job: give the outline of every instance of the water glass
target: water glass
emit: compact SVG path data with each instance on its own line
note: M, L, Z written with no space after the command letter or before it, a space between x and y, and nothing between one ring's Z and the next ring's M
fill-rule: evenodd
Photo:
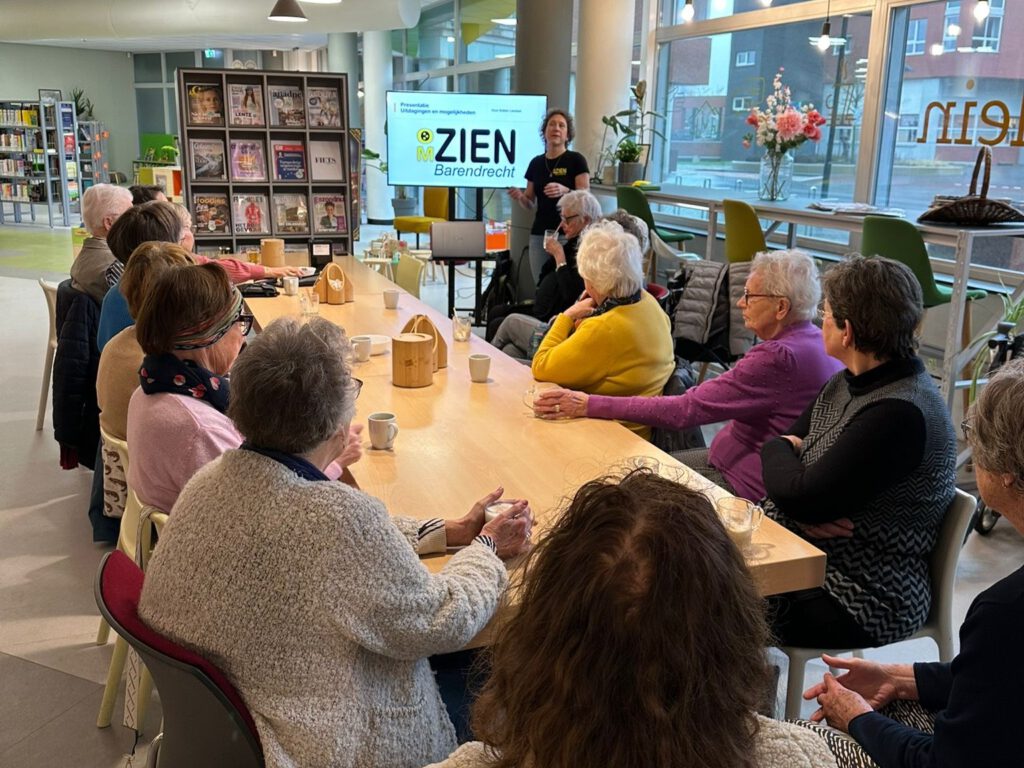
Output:
M464 318L457 315L452 316L453 335L454 340L458 342L465 342L470 340L471 334L471 322L470 318Z

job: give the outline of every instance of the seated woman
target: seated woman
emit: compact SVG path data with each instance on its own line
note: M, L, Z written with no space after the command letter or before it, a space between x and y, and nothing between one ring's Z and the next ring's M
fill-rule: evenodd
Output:
M533 517L522 499L484 525L484 506L500 497L501 488L485 497L460 519L426 521L390 516L380 500L342 483L326 482L325 468L348 443L358 387L347 364L352 350L340 329L321 317L304 324L294 317L274 322L252 342L233 370L230 415L246 438L242 449L229 451L198 473L182 492L147 573L138 611L144 622L215 662L236 686L253 715L268 766L389 766L415 768L444 757L455 747L454 733L425 657L461 647L485 626L497 607L507 581L504 559L527 549ZM430 573L417 555L444 551L446 546L463 546L439 572Z
M1020 694L1024 679L1020 668L1008 658L1015 640L1024 635L1024 567L994 584L975 598L960 630L960 654L950 663L882 664L866 660L824 657L829 666L849 671L837 678L826 675L824 681L805 692L803 697L817 700L821 708L812 716L852 735L864 751L844 740L840 749L834 730L826 733L842 768L878 765L884 768L914 768L979 765L1008 766L1021 763L1019 730L1023 709ZM1016 360L999 369L982 391L963 423L966 440L972 448L978 489L987 506L1000 512L1019 533L1024 533L1024 443L1019 439L1024 430L1024 361Z
M682 395L645 398L615 398L559 389L543 392L534 404L535 412L546 419L564 415L624 420L672 430L682 430L723 421L730 421L714 438L709 449L696 449L678 453L675 457L717 484L747 499L758 500L765 495L759 451L766 440L785 431L819 392L823 384L843 366L824 352L821 331L812 323L821 295L817 268L810 257L799 250L762 252L754 258L739 307L743 310L744 323L762 342L753 347L729 370L688 390Z
M592 224L582 236L577 258L579 271L584 280L586 296L554 319L531 363L534 378L592 394L615 395L659 395L675 367L669 317L644 289L639 243L635 237L627 233L617 223L604 221ZM626 424L644 436L649 436L649 428Z
M562 244L556 237L544 240L544 248L550 255L541 268L536 290L535 300L532 305L512 305L508 310L488 319L488 326L498 328L491 342L495 347L518 359L529 359L530 339L536 329L576 302L584 289L583 281L578 272L576 258L580 235L586 227L601 217L600 203L589 191L577 190L566 193L559 199L557 205L561 218L560 228L566 239Z
M823 334L826 351L847 367L833 377L787 432L762 446L762 460L769 515L823 550L827 556L824 587L772 598L775 610L773 629L781 644L828 648L858 648L890 643L909 636L924 623L930 608L929 555L936 542L941 522L954 494L956 444L949 416L936 385L915 352L917 330L923 313L920 285L909 267L888 259L851 256L825 272Z
M765 652L769 637L761 599L743 560L705 495L640 469L619 480L604 477L581 486L565 512L528 557L522 572L519 609L493 645L490 675L472 709L474 733L483 741L466 744L435 768L623 766L699 766L703 768L835 768L827 749L796 727L754 714L768 698L772 680Z

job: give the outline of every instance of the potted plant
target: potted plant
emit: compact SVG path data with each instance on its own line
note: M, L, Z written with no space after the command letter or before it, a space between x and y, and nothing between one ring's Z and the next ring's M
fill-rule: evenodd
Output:
M642 148L649 147L649 135L652 134L664 139L664 135L654 127L654 120L664 118L661 114L645 108L647 88L646 81L640 80L630 90L632 107L601 118L605 128L602 147L609 131L620 137L615 149L615 155L620 162L636 163L641 166L639 176L635 176L636 168L631 168L626 171L631 181L643 178L646 173L646 157ZM620 166L618 183L629 183L623 181L623 172ZM633 146L620 153L620 150L627 142ZM634 159L623 161L623 155Z
M395 189L395 196L391 200L395 217L402 216L412 216L416 214L417 200L415 194L410 194L411 188L399 184ZM368 148L363 148L361 155L366 166L377 170L386 175L388 168L387 160L382 160L380 154Z
M644 165L640 162L641 154L641 149L639 145L628 137L621 140L616 149L615 154L618 162L618 184L631 184L635 181L643 179L644 175Z

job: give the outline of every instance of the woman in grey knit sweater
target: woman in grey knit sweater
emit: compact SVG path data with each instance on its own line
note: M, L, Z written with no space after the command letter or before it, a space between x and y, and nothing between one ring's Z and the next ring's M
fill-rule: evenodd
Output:
M481 500L462 519L422 521L389 516L381 501L345 484L328 481L322 470L345 446L359 388L347 366L350 348L340 329L320 317L305 324L290 318L274 322L248 347L233 366L230 415L247 441L240 449L228 451L196 474L180 495L147 574L139 614L151 627L201 654L223 669L246 701L256 723L267 766L419 766L447 755L455 746L455 735L427 662L429 655L457 650L483 628L495 610L508 579L502 559L526 550L533 519L524 500L484 526L484 505L500 496L501 488ZM417 555L464 545L440 573L429 573Z

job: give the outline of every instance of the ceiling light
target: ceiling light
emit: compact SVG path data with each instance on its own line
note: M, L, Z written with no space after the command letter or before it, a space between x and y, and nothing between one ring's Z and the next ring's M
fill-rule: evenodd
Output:
M946 36L955 38L959 36L961 32L961 28L958 24L954 23L950 23L946 29Z
M944 52L944 47L942 43L937 42L930 45L930 54L933 56L941 56Z
M308 20L298 4L296 0L278 0L268 16L268 20L280 22L306 22Z
M684 22L688 23L693 20L695 13L693 5L693 0L685 0L685 3L683 7L680 11L680 16L683 21Z
M516 17L508 17L506 18L497 18L491 19L491 22L497 24L507 26L517 26L517 21Z
M312 4L321 4L325 5L334 4L341 4L343 0L299 0L302 2Z
M846 39L842 37L832 37L830 33L831 32L830 11L830 0L828 0L826 12L826 18L823 23L820 36L816 38L809 38L812 45L815 45L820 51L824 52L831 46L842 46L846 44Z
M990 15L990 4L989 0L978 0L973 11L973 15L978 22L984 21Z
M448 35L450 36L446 36L446 42L450 43L454 43L456 41L455 40L454 36Z
M772 1L773 0L760 0L761 5L765 7L769 7L771 5Z

